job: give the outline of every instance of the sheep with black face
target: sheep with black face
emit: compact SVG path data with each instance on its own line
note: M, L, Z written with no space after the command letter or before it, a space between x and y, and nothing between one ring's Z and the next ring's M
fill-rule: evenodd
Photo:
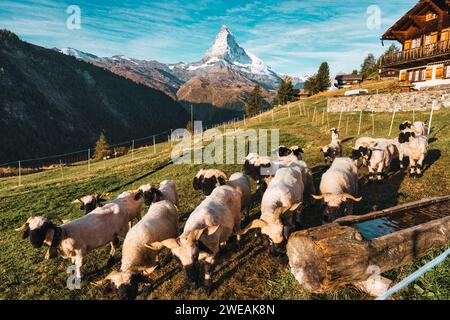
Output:
M77 200L73 201L73 203L77 203L80 204L80 210L83 210L87 214L94 210L96 208L102 206L102 202L106 202L107 200L103 198L104 194L101 195L97 194L93 194L91 195L86 195L77 199Z
M340 157L342 156L342 152L343 150L341 141L339 138L339 133L337 129L333 128L329 131L331 131L331 141L328 145L321 147L320 151L323 153L325 163L332 163L336 157Z
M15 231L23 231L23 238L30 237L30 241L33 247L39 248L44 245L49 247L48 254L48 258L56 258L59 254L65 259L71 259L76 268L76 276L81 279L81 269L83 261L83 257L92 250L103 246L109 243L111 244L110 259L108 262L112 262L117 247L119 243L118 236L125 236L128 230L129 212L129 202L139 201L142 194L136 192L133 199L118 198L107 203L102 207L98 207L88 214L81 217L58 226L54 224L55 216L37 216L29 218L25 224Z
M357 198L358 188L357 168L351 158L336 158L331 166L323 175L321 179L320 188L321 195L313 196L316 200L323 200L326 205L324 213L324 218L325 222L330 222L345 214L352 214L353 210L353 201L359 202L363 198Z
M150 205L147 213L127 234L122 247L122 257L120 270L111 272L107 277L96 284L100 285L105 281L110 280L113 291L122 299L133 299L137 296L138 283L143 277L153 272L157 265L157 255L159 250L149 250L145 244L150 244L154 242L161 241L178 236L178 212L176 207L171 201L165 200Z
M147 244L150 249L158 249L162 246L169 248L172 252L180 261L186 275L186 279L197 284L199 280L199 269L202 265L204 269L204 285L208 293L210 292L212 287L211 274L215 261L216 254L219 252L220 245L225 243L233 233L237 235L240 231L241 213L240 215L241 200L239 192L230 186L226 185L215 188L211 194L203 200L201 204L192 212L185 224L183 233L177 238L171 238L163 241Z
M224 185L228 185L232 187L237 190L240 194L241 200L241 212L244 212L248 215L252 205L252 196L251 191L250 182L247 176L239 172L232 174L229 179L223 171L215 169L201 169L194 178L193 185L195 190L201 190L205 196L209 196L215 188Z
M296 212L304 201L306 192L313 192L314 190L312 175L306 163L302 161L291 162L290 167L280 168L275 175L263 196L261 204L261 214L260 218L253 221L244 229L243 234L253 229L260 228L261 232L269 237L271 244L271 253L281 253L284 244L295 225Z
M425 159L428 152L428 140L427 136L417 135L413 132L401 132L397 141L401 144L403 152L409 157L410 176L416 176L418 177L422 175L423 163Z

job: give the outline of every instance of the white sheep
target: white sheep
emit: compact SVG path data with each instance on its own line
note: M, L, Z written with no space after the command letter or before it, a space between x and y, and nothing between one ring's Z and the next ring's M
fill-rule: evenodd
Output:
M321 179L320 188L321 195L312 197L318 200L323 199L327 206L324 213L324 217L326 221L332 221L342 214L342 207L344 204L348 215L353 213L353 201L359 201L363 198L356 198L358 191L358 185L357 168L351 158L336 158L331 166L323 175Z
M176 257L180 260L188 280L195 282L198 280L200 263L203 262L204 270L204 284L208 293L210 293L212 283L211 280L211 274L216 255L219 251L221 244L226 242L233 233L239 234L240 230L241 214L240 215L241 200L239 192L230 186L225 185L215 188L209 196L204 199L201 203L191 214L185 224L183 233L177 239L172 238L159 242L152 243L147 247L158 249L162 246L169 248Z
M100 195L98 194L94 194L90 195L86 195L77 199L71 203L78 204L80 204L80 210L83 210L87 214L93 210L98 207L100 207L102 202L106 202L107 200L103 198L105 194Z
M118 198L107 203L102 207L97 208L88 214L81 217L58 226L53 223L55 216L38 216L29 218L24 225L15 231L23 231L23 238L30 237L31 244L37 249L45 245L49 247L48 258L56 258L59 254L65 259L71 259L76 268L76 277L81 278L81 269L83 261L83 257L90 251L111 243L110 260L114 257L116 248L118 245L118 236L125 236L128 230L128 221L130 220L128 203L122 198Z
M413 132L406 132L400 134L398 140L402 147L405 153L409 158L410 176L421 176L423 168L423 163L428 152L428 138L425 136L417 135Z
M312 183L312 177L307 177L310 173L309 169L304 161L297 161L292 163L289 167L281 168L277 171L275 175L263 196L261 204L261 214L260 218L253 221L250 224L242 233L243 234L252 229L261 228L261 233L266 235L270 238L272 252L279 252L283 244L295 226L295 213L303 202L305 191L315 188L307 185Z
M341 141L339 138L339 133L337 129L332 127L331 132L331 141L328 145L321 147L320 151L323 153L324 157L325 163L329 162L332 163L336 157L341 157L342 155L343 149Z
M255 153L250 153L246 158L243 167L243 172L249 176L257 182L257 191L264 190L270 182L273 177L278 169L286 166L284 162L278 160L274 160L267 156L261 156ZM289 159L288 163L296 159Z
M370 148L366 147L362 147L364 148L362 152L364 159L368 160L369 178L370 182L374 181L376 176L379 182L381 182L384 174L388 172L391 165L392 161L398 154L398 149L396 145L393 140L385 139L380 139L375 145Z
M141 274L147 275L155 270L157 263L158 250L149 250L145 244L150 244L154 242L161 241L178 236L178 212L176 207L172 201L164 200L150 205L147 213L134 227L129 230L123 243L121 265L120 270L111 272L107 277L96 283L99 285L105 281L110 280L113 288L121 299L134 299L137 293L137 284Z
M239 172L232 174L229 179L228 179L226 174L222 171L217 169L201 169L193 179L193 183L194 189L198 190L202 190L203 194L206 196L210 195L215 188L222 185L228 185L233 187L240 193L241 197L241 212L246 212L247 216L248 215L252 205L252 197L250 184L249 180L247 176Z

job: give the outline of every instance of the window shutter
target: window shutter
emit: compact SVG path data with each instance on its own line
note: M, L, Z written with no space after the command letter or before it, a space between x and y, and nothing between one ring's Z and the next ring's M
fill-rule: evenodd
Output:
M449 38L449 29L444 30L442 31L440 41L447 41Z
M426 71L425 80L432 80L432 69L433 71L432 67L427 67Z
M437 43L438 37L438 33L436 32L431 34L430 43L432 44Z
M444 66L442 64L440 67L439 65L436 69L436 79L442 79L443 77L444 70Z
M411 46L411 40L408 40L404 42L404 51L409 50L410 50Z
M405 70L403 71L401 71L400 74L400 81L406 81L407 74Z

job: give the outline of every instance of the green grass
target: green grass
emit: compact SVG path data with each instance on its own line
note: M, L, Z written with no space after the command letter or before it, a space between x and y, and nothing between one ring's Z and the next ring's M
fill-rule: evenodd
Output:
M93 251L87 255L83 268L84 276L81 290L69 291L65 286L67 277L66 268L70 265L70 261L59 259L52 261L44 260L45 249L35 250L13 230L19 226L31 215L55 213L64 219L73 219L83 214L71 201L82 195L109 190L134 180L170 159L170 144L158 144L156 154L152 147L136 150L133 156L129 154L117 159L92 163L90 172L85 163L44 172L22 176L22 185L18 187L18 177L0 178L0 299L105 299L103 288L94 287L91 282L101 279L112 270L106 268L109 246ZM228 251L220 255L213 277L214 287L210 299L368 299L370 298L350 285L326 294L315 295L305 292L291 274L285 260L270 257L265 239L255 237L251 232L245 237L240 249L232 245ZM413 179L393 171L384 185L367 185L362 177L360 188L364 200L355 206L355 211L360 214L427 197L450 194L449 157L449 134L450 110L435 111L433 122L434 132L427 163L431 164L421 179ZM261 118L254 118L246 121L247 128L280 128L280 143L287 145L301 144L305 151L304 159L312 167L321 166L323 161L318 147L329 142L329 128L338 126L339 114L334 113L326 115L322 126L322 112L326 105L326 95L309 98L304 102L309 112L309 118L299 112L298 104L291 104L289 118L287 108L275 109L272 123L271 111L264 113ZM176 180L180 196L180 228L189 214L202 200L202 195L192 189L192 178L201 167L217 167L229 174L241 170L241 165L171 165L114 193L112 197L125 190L135 188L144 183L156 183L164 179ZM152 274L150 283L141 285L138 299L203 299L208 297L200 290L188 290L183 285L184 276L175 257L169 264ZM450 261L446 261L394 296L395 299L450 299ZM347 155L357 133L359 113L343 114L340 128L345 147ZM441 249L407 265L383 274L396 283L442 252ZM392 114L375 114L375 136L384 137L388 134ZM364 112L361 135L372 135L372 122L370 114ZM397 113L393 128L393 137L401 121L412 118L412 113ZM416 119L424 120L429 118L429 112L416 112ZM251 213L254 218L259 215L259 207L254 207ZM316 108L316 121L311 120ZM118 261L113 269L120 267ZM241 121L240 128L245 126Z

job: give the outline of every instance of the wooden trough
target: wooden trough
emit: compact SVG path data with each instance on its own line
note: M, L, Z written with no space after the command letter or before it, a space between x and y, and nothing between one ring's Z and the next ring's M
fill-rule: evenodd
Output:
M347 284L352 284L374 296L382 294L389 288L391 281L375 274L393 269L404 265L425 255L432 250L443 247L450 243L450 196L430 198L359 216L347 216L337 220L330 224L293 233L288 240L287 249L291 271L299 283L308 291L314 293L321 293L332 290Z

